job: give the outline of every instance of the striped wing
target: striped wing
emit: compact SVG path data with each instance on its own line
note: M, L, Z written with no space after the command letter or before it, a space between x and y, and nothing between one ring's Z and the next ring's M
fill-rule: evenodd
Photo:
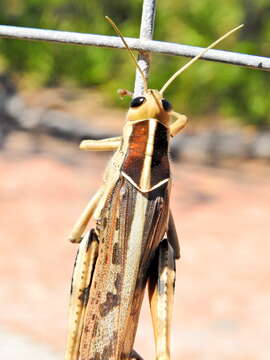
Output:
M90 290L89 298L84 318L84 324L81 338L80 351L80 360L115 360L128 358L133 346L142 299L148 275L149 266L155 250L162 238L167 228L168 210L168 183L146 194L139 192L124 176L120 178L102 210L97 229L99 244L98 256Z

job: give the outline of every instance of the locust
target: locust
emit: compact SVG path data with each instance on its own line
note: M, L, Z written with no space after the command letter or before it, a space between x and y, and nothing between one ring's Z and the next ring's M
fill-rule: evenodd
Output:
M169 141L187 125L187 117L174 111L169 101L164 98L164 92L174 79L208 50L242 26L235 28L216 41L177 71L160 90L148 89L146 77L120 31L110 18L109 20L125 45L144 81L144 93L132 99L127 113L122 136L98 140L84 140L79 147L84 150L101 151L115 151L104 173L102 185L92 198L77 221L70 235L71 242L80 243L74 267L69 310L68 333L65 360L135 360L143 359L133 348L141 306L145 290L148 285L149 298L154 334L157 360L170 360L170 338L175 278L175 260L180 258L179 242L173 217L169 203L171 187L169 152ZM86 227L92 217L95 222L95 227L85 234Z

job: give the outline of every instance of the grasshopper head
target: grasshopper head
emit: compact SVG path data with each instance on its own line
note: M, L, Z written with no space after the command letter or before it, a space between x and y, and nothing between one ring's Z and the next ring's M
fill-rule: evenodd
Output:
M128 45L122 34L118 28L115 24L110 18L106 16L106 18L120 37L130 55L132 60L135 64L137 68L140 73L144 83L144 91L143 96L135 97L131 102L130 107L127 114L127 120L132 121L148 119L153 118L158 120L166 126L170 125L169 124L169 118L170 112L173 113L172 108L170 104L167 100L163 98L163 93L174 80L183 72L206 53L210 49L217 45L217 44L243 26L243 24L235 28L228 32L202 51L188 62L172 75L169 79L163 86L160 90L148 89L147 80L145 75L143 71L139 65L134 55ZM126 96L129 92L125 92L121 94Z
M158 120L168 127L169 123L170 111L172 110L172 106L167 100L163 98L162 94L157 90L147 89L142 96L137 97L132 100L129 109L127 113L127 121L133 121L153 118Z

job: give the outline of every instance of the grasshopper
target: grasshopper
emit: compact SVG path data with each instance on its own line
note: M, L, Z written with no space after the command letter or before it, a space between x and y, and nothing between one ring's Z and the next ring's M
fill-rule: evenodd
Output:
M71 232L70 237L71 242L80 242L73 273L69 314L68 335L65 360L115 360L142 359L133 348L140 310L145 289L148 284L151 311L156 348L156 359L161 360L170 360L170 336L175 276L175 262L180 256L178 239L172 214L169 208L171 182L168 149L170 139L181 131L187 123L187 117L173 111L171 105L163 96L164 91L175 78L209 49L239 28L235 28L212 44L175 73L160 90L148 89L145 76L121 33L113 22L109 20L121 38L141 74L144 81L144 94L132 99L126 118L122 136L100 140L85 140L80 144L81 149L99 151L116 151L105 171L102 185L90 201ZM91 217L95 219L96 227L82 236ZM170 123L172 116L176 121Z

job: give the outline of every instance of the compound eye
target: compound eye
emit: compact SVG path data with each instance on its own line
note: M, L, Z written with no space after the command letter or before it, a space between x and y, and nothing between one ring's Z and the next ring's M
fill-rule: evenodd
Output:
M144 103L146 99L145 97L137 97L133 99L130 104L130 107L138 107Z
M167 112L172 110L172 106L170 102L165 99L160 100L162 101L162 104L165 111L167 111Z

